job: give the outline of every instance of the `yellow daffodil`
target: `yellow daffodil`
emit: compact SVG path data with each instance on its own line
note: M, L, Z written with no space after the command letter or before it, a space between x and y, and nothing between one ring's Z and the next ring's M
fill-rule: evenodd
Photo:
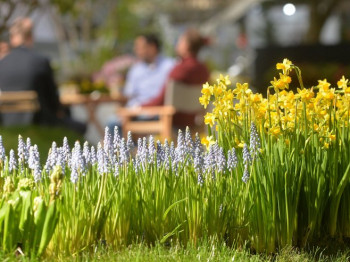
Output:
M278 137L281 133L281 130L279 126L275 126L277 127L274 127L270 129L270 133L274 136Z
M330 134L329 137L331 141L335 141L336 139L336 135L332 134Z
M227 86L232 84L231 83L231 82L228 75L224 76L221 74L220 75L218 80L217 81L219 85L220 82Z
M312 89L301 89L297 88L297 91L299 96L303 102L307 102L311 100L314 96L314 93Z
M208 137L204 137L201 139L201 143L206 146L206 147L208 150L210 146L214 144L215 144L215 142L213 138L213 136L206 136Z
M207 112L205 116L204 117L204 121L206 125L210 125L212 127L215 123L215 115L212 113Z
M291 61L285 58L282 63L277 63L276 68L276 69L284 71L283 72L283 74L288 75L289 72L291 67L292 63Z
M344 74L341 79L337 82L338 88L340 88L344 90L347 89L348 79L345 79Z
M288 147L290 144L290 140L289 139L285 139L285 143Z
M318 86L317 86L320 90L324 91L328 91L329 87L330 87L330 83L326 81L328 80L326 79L322 80L318 80Z
M210 97L207 96L203 96L199 98L199 100L200 104L204 106L204 108L208 108L207 107L210 101Z

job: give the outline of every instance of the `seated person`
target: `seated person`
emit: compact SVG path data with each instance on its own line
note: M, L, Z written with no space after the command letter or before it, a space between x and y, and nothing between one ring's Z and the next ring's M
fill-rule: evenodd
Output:
M140 61L133 65L127 75L126 83L124 91L124 95L128 98L127 107L138 106L147 103L159 95L166 80L170 72L174 65L174 61L161 55L160 42L156 36L144 34L137 37L134 44L134 50L135 54Z
M31 19L27 18L18 18L10 28L10 42L12 49L4 58L0 60L0 87L1 91L27 91L32 90L37 92L40 106L39 112L34 115L33 121L38 124L64 125L80 133L84 133L86 128L85 124L77 122L65 116L59 100L58 90L53 77L53 72L50 66L48 59L32 50L33 40L32 28L33 26ZM9 114L2 114L2 125L8 125L29 124L32 122L31 115L28 120L28 114L15 113Z
M170 73L167 81L175 81L193 85L198 85L203 84L209 80L209 72L206 66L198 60L197 56L200 50L207 42L196 29L188 29L179 39L176 47L176 51L181 60L177 63ZM173 119L173 126L181 129L186 127L195 125L195 115L181 112L177 112ZM142 106L152 106L163 105L166 89L166 84L164 84L158 96L146 103L143 103Z
M161 55L161 48L159 39L154 34L144 34L136 37L134 44L134 52L139 60L130 69L127 75L124 90L124 95L127 99L126 107L139 107L149 102L159 95L167 79L170 72L174 65L174 61L171 59ZM108 125L110 129L116 125L120 127L120 121L112 118Z

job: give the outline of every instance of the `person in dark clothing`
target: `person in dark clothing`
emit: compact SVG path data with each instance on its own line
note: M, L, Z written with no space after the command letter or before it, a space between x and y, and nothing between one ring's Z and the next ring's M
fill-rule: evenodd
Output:
M0 87L1 91L22 91L33 90L37 92L40 106L40 110L34 116L32 120L36 124L59 125L64 125L80 133L84 133L86 129L86 125L75 121L65 116L64 111L60 103L59 98L58 90L54 80L53 72L48 59L42 55L35 52L31 47L33 43L32 28L32 21L28 18L20 18L14 22L10 29L10 43L12 48L9 54L4 57L0 62ZM2 123L5 125L20 124L23 119L23 114L2 114Z

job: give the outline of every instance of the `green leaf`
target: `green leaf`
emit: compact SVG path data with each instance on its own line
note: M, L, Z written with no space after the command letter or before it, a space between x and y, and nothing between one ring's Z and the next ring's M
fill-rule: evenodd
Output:
M50 204L47 211L41 239L39 247L38 253L39 257L43 252L47 246L51 239L57 224L59 216L56 205L56 201L54 201L54 202Z
M27 227L29 223L29 219L31 218L31 214L30 213L32 205L31 197L32 193L29 191L21 191L20 194L22 198L22 203L23 203L21 211L20 221L19 225L19 229L21 232L25 232L29 229L25 227Z
M165 221L167 215L173 207L182 202L186 201L188 198L183 198L185 199L179 200L170 205L164 213L162 218L164 222L164 219Z

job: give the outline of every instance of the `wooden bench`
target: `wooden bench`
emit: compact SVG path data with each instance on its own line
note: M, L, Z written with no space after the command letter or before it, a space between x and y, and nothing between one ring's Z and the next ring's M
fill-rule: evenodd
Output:
M21 113L28 112L32 113L37 112L40 108L37 92L33 91L7 91L3 92L0 92L0 113Z
M199 98L201 95L201 91L202 85L190 85L178 82L171 81L167 84L165 96L165 105L161 106L136 108L120 108L118 114L122 119L122 124L123 136L125 137L128 131L130 131L135 134L142 134L146 135L154 133L160 134L163 139L165 138L170 139L172 138L172 123L173 115L178 112L193 114L200 118L200 125L190 127L192 131L195 131L201 133L203 129L203 116L205 111L199 102ZM139 118L141 116L158 116L160 120L145 121L135 120L135 118Z
M163 139L167 138L170 139L172 134L172 118L175 112L175 108L172 106L153 106L155 107L131 108L121 108L118 110L118 114L122 119L122 124L123 136L126 137L128 131L130 131L134 134L138 135L159 134ZM156 116L159 118L156 120L141 120L140 117L148 117ZM140 118L135 121L135 117Z

